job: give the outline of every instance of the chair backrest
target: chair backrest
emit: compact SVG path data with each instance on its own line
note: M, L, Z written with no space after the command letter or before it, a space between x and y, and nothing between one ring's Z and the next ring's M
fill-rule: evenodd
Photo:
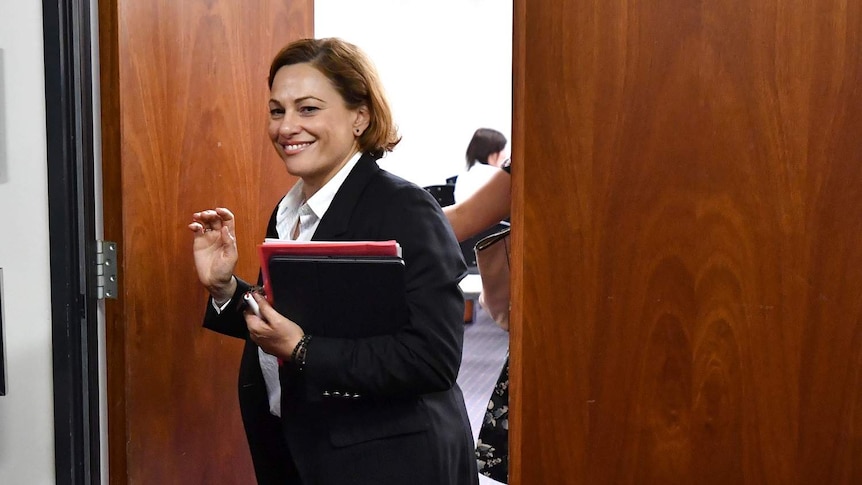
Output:
M446 184L442 185L433 185L424 187L424 189L430 193L437 201L440 205L442 207L454 204L454 185Z

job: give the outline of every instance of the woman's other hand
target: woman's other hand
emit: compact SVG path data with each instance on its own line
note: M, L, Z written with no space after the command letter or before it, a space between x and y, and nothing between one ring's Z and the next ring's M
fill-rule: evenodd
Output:
M195 265L200 281L209 291L216 302L225 302L231 298L236 288L236 281L233 277L234 269L238 259L235 234L235 222L234 215L227 208L216 208L195 213L192 216L193 221L188 227L194 234L193 248Z
M294 322L277 312L264 297L255 292L252 296L258 304L263 319L259 318L250 310L245 311L245 319L251 340L260 347L264 352L280 358L284 361L289 361L294 349L304 334L303 330Z

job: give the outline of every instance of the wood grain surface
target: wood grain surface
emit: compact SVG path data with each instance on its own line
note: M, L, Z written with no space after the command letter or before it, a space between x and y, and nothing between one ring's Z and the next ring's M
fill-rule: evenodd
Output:
M104 149L106 238L120 242L121 260L120 299L108 304L109 431L111 484L253 484L253 473L238 408L237 377L242 342L204 330L201 326L207 295L196 278L192 258L192 235L186 227L195 211L222 205L236 212L240 261L236 274L253 281L257 278L256 245L263 239L270 212L292 183L266 136L269 61L289 40L312 35L313 2L306 0L285 2L205 0L100 1Z
M638 2L515 0L514 155L512 374L512 484L862 484L862 143L862 3L838 1L722 0L701 3L679 0Z

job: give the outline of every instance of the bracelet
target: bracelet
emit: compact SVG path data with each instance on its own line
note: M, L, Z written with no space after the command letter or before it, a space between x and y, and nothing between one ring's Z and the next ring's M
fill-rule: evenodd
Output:
M293 350L291 354L291 360L296 367L298 371L301 371L304 367L306 361L307 345L311 338L311 335L307 334L304 334Z

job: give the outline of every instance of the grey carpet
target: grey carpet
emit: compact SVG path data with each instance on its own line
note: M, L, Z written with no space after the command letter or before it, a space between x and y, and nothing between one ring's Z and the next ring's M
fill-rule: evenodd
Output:
M485 412L490 395L504 363L508 347L508 333L502 329L476 304L477 311L473 322L465 324L465 333L462 363L457 381L463 392L475 442Z
M475 303L476 313L473 322L465 324L465 333L462 363L457 381L463 392L475 442L482 422L489 398L504 363L508 348L508 333L499 327L477 303ZM498 481L479 475L479 485L500 485Z

